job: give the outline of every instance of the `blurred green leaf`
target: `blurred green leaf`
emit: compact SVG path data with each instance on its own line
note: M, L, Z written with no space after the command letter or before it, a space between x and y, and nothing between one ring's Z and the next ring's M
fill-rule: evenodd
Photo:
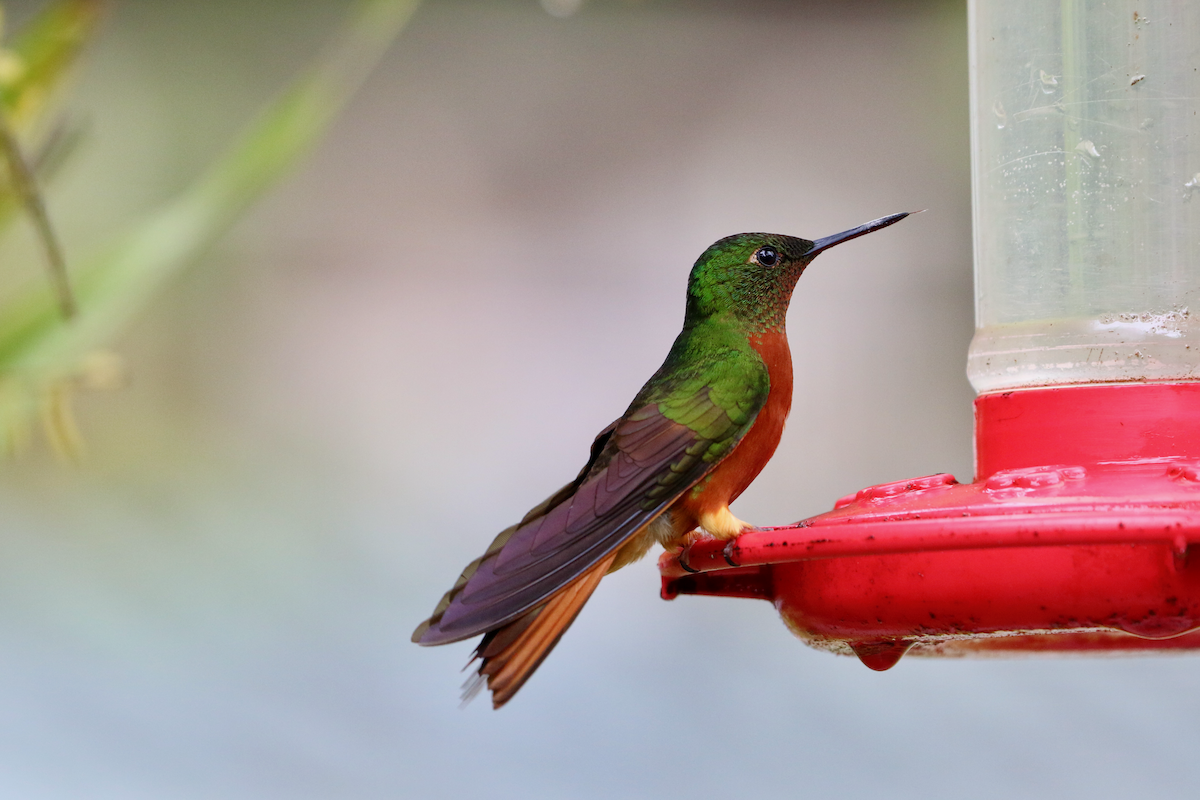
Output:
M22 207L26 210L44 247L60 310L67 318L74 314L74 302L67 277L65 261L44 206L37 176L38 167L47 163L45 146L65 139L52 133L63 130L47 122L51 99L57 95L83 47L95 32L100 14L100 3L95 0L64 0L49 6L24 27L10 47L0 48L0 151L7 169L0 173L0 227L7 225ZM30 148L39 152L34 159L27 158Z
M313 145L414 12L420 0L375 0L362 4L340 30L310 71L263 112L234 146L221 157L189 189L72 274L80 312L67 323L59 317L52 292L45 285L0 305L0 445L12 451L25 436L30 421L41 407L53 442L75 439L62 388L95 380L88 367L89 356L106 347L166 281L193 261L259 197L284 176Z
M54 92L61 84L83 47L94 32L101 14L102 4L96 0L65 0L48 7L27 24L4 51L0 66L0 102L19 135L25 135L39 122Z

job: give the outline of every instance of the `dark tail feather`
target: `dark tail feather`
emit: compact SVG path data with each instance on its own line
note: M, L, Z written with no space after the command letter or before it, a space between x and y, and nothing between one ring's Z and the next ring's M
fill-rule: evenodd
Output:
M479 672L464 685L463 702L469 702L486 684L492 693L493 708L498 709L511 699L547 656L573 621L608 569L616 555L615 551L551 597L545 604L533 609L504 626L487 633L476 649L473 660L480 659Z

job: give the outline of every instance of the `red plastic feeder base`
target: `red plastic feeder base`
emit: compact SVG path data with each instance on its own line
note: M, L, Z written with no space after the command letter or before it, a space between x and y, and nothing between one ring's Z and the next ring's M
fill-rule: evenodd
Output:
M660 558L664 598L693 594L762 598L774 602L788 628L812 646L855 654L871 669L888 669L906 653L943 656L1166 651L1200 648L1200 551L1191 549L1200 539L1200 383L1103 385L1037 389L984 395L976 400L976 482L962 485L946 474L871 487L837 501L834 510L786 527L755 530L729 542L706 540Z

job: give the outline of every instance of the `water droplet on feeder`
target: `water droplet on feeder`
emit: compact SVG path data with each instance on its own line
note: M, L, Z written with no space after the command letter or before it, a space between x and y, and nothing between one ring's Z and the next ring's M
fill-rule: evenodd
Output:
M854 642L850 645L855 654L865 666L875 671L885 671L896 665L913 644L900 639L881 640Z
M1007 113L1000 99L997 99L993 106L993 112L997 119L996 125L998 129L1003 129L1007 126L1008 117Z
M1150 639L1169 639L1196 628L1196 621L1186 616L1158 616L1153 611L1139 619L1129 619L1118 621L1115 627L1125 632L1141 638Z

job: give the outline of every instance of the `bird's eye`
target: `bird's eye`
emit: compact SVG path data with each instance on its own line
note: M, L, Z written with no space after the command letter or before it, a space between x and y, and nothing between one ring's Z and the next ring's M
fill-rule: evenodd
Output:
M779 257L777 252L774 248L768 247L763 247L756 251L755 256L755 260L764 267L771 267L777 264Z

